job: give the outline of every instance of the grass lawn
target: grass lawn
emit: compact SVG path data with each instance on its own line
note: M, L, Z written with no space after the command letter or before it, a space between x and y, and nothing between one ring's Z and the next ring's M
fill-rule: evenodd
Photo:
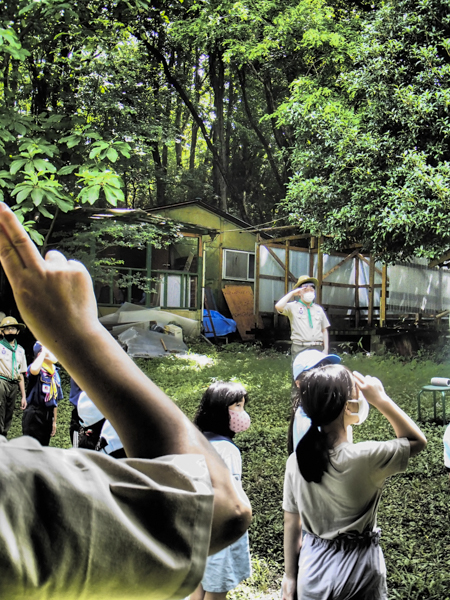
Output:
M281 504L284 468L287 457L286 440L290 409L290 357L279 353L258 351L245 345L231 344L219 352L209 346L199 346L188 360L175 357L138 361L139 365L192 419L202 393L209 384L216 380L238 380L247 388L250 398L248 409L253 423L248 431L236 436L235 441L242 451L243 465L243 483L252 503L254 517L250 530L250 537L253 561L253 578L228 595L231 600L249 598L274 599L283 570L282 549L283 540L282 531L283 525ZM450 484L443 466L443 425L431 423L432 409L427 406L422 416L427 420L423 428L428 440L427 450L411 460L407 473L393 477L386 485L380 505L378 523L382 530L382 544L387 566L390 599L431 600L450 600L450 540L448 510L450 495ZM412 418L417 419L417 393L433 376L450 377L450 364L415 359L405 362L390 356L383 357L353 356L343 356L344 363L352 369L379 377L383 382L388 393ZM391 439L393 434L392 426L373 408L362 427L354 427L354 441ZM68 426L71 407L65 399L59 409L57 434L50 444L62 447L69 447ZM21 412L16 409L10 438L21 434Z

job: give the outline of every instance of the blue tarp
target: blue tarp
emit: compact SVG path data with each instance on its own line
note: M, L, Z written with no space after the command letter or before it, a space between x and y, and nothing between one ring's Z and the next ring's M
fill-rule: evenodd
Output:
M213 310L208 311L204 310L203 313L203 324L206 337L214 337L213 329L211 325L210 314L212 319L214 327L215 332L217 336L223 336L227 335L236 331L236 323L233 319L227 318L218 312Z

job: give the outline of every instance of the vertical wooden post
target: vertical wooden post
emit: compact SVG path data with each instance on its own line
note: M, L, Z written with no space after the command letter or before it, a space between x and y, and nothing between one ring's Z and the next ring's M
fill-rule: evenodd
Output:
M359 274L360 260L358 256L355 256L354 261L355 259L355 296L354 300L355 304L355 328L359 328L360 313L359 306L360 308L359 299Z
M309 270L308 275L310 276L314 276L314 254L313 250L315 249L315 238L311 237L309 241Z
M201 322L203 319L204 290L205 282L205 274L203 252L203 240L200 235L198 238L198 253L197 276L197 288L196 309L200 310L201 318Z
M375 269L375 262L371 254L369 264L369 294L368 317L368 327L372 326L373 322L374 296L374 291Z
M317 303L320 304L322 303L322 292L323 270L323 253L322 251L323 237L319 237L317 247L317 268L318 290L316 291L317 299Z
M254 312L255 326L257 329L260 319L259 301L260 291L260 255L261 237L259 232L256 237L255 252L255 271L254 294Z
M146 277L151 280L152 260L152 245L149 243L147 243L146 248ZM145 298L145 307L149 308L151 305L151 293L146 291ZM148 287L151 288L154 282L148 281Z
M382 268L382 284L380 302L380 327L385 327L386 325L387 298L387 266L385 263Z
M289 281L290 261L290 255L289 251L290 247L290 243L289 240L286 240L285 245L285 279L284 292L285 296L288 293L289 289Z

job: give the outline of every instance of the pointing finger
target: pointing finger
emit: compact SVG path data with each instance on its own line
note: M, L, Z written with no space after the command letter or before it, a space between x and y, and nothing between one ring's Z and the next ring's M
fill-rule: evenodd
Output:
M43 260L34 244L31 240L15 215L6 204L0 202L0 259L6 274L10 281L14 280L14 276L18 274L25 269L32 268L36 268Z

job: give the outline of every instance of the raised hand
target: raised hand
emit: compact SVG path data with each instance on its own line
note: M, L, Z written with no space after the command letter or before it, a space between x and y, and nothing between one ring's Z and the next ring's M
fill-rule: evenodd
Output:
M4 203L0 203L0 260L13 290L17 305L22 317L37 339L58 356L62 339L75 341L79 328L93 327L97 322L97 308L90 275L81 263L66 259L60 252L51 251L43 258L12 211Z

